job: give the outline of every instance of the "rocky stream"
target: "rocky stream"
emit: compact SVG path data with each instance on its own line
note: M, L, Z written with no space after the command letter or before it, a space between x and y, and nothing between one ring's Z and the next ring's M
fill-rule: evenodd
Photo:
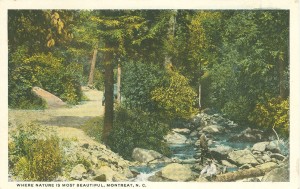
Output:
M179 128L174 128L165 138L169 145L173 155L169 159L155 151L137 148L133 152L132 158L139 163L136 165L130 166L130 170L137 176L128 180L133 181L194 181L203 182L208 181L204 178L198 176L203 167L200 163L200 144L199 137L204 133L207 137L210 151L209 158L212 158L217 167L218 175L216 181L245 181L249 182L272 181L289 181L289 169L288 160L289 154L288 143L282 140L277 139L275 133L265 133L259 129L244 128L227 119L218 114L208 114L204 112L194 117L190 122L178 124Z

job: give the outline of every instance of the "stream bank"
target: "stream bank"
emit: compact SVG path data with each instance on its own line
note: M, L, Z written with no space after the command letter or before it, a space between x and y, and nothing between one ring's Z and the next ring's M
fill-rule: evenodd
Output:
M207 180L199 178L199 174L203 167L200 163L200 143L199 139L202 134L207 135L210 153L209 158L212 158L217 167L218 175L224 175L229 174L236 175L227 181L254 181L258 182L263 181L289 181L289 168L288 164L289 154L288 143L281 140L277 142L275 134L271 133L265 133L261 130L242 127L235 123L223 117L219 114L209 114L203 111L188 122L180 123L178 128L174 128L165 138L172 152L172 156L167 158L157 152L143 149L138 149L133 152L133 159L139 163L139 165L130 167L130 170L138 174L137 176L129 181L152 181L156 182L167 181L191 181L206 182ZM279 177L275 175L269 177L268 173L272 174L272 170L283 169L283 175ZM256 174L257 168L265 171ZM245 170L249 172L247 177L242 176L245 172ZM220 176L218 181L226 181ZM136 157L148 156L148 158L138 158ZM139 155L136 155L138 151Z

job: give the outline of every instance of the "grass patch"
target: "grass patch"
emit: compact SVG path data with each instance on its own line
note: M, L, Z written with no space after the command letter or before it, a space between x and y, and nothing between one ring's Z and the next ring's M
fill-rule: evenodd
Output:
M81 129L89 136L95 139L96 141L101 142L102 138L102 133L104 121L103 123L103 117L96 117L89 120L83 125L79 128Z

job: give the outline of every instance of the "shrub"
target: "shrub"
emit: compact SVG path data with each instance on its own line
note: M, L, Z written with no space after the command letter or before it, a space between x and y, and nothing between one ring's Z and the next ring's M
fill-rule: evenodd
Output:
M168 146L163 142L163 138L167 133L169 129L167 125L159 122L157 118L154 114L147 113L139 109L131 110L127 110L120 106L115 112L114 121L114 127L109 137L108 145L110 146L112 150L118 153L127 159L131 159L133 149L139 147L139 148L150 149L157 151L165 155L169 155L170 153Z
M159 87L155 88L155 90L151 92L152 100L158 103L159 110L163 118L168 119L182 118L187 119L193 114L196 113L195 104L197 95L193 88L189 86L188 81L184 76L177 72L170 69L167 70L166 81Z
M224 106L221 111L230 119L236 122L241 123L245 123L246 125L249 116L249 112L253 111L250 100L248 100L246 96L241 96L233 100L232 99L228 99L228 102L225 103Z
M13 173L17 178L21 180L40 181L50 181L54 179L60 172L62 167L62 153L60 148L59 141L58 137L54 136L49 136L45 138L42 135L38 125L32 124L24 126L19 126L17 130L13 135L13 140L9 144L9 167Z
M283 100L285 99L279 98L272 98L268 100L269 101L259 103L257 104L255 109L253 113L248 118L259 126L269 129L273 128L282 135L287 136L289 135L289 99Z
M159 68L157 65L151 64L138 63L128 62L124 66L122 77L122 96L124 96L125 101L124 103L126 107L131 108L139 108L145 110L143 111L148 111L153 112L157 111L157 103L151 99L151 92L162 83L161 79L164 79L163 75L165 74L163 69Z

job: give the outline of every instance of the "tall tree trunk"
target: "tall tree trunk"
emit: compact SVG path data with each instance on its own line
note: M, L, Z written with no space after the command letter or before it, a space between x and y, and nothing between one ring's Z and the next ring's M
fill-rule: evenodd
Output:
M95 48L93 53L93 57L91 63L89 78L88 82L88 86L91 87L93 86L94 75L96 62L97 56L97 52L98 52L97 48Z
M105 76L105 105L104 122L104 126L102 135L102 139L105 144L107 144L108 138L109 135L113 127L113 117L114 99L113 95L114 85L114 77L112 59L113 55L112 52L106 52L104 56ZM109 48L109 45L106 44L106 48Z
M280 52L278 57L278 61L279 67L278 65L279 77L279 93L281 94L279 94L281 98L285 99L287 96L287 91L285 86L284 77L285 64L284 63L284 54L281 52Z
M201 84L202 70L202 63L199 59L200 62L199 67L199 83L198 98L198 106L200 112L201 110L202 106L201 102L202 92L201 88L202 90L201 86L202 88Z
M198 102L198 106L199 110L201 110L201 106L202 108L201 103L201 83L199 83L199 86L198 99L199 97ZM200 75L200 77L201 77L201 76Z
M118 64L118 68L117 72L118 70L117 79L117 101L120 105L121 101L121 66L122 65Z
M174 39L175 33L176 22L176 18L177 10L173 10L172 13L172 15L170 17L169 23L167 36L168 40L167 44L168 43L172 43ZM171 57L168 52L165 57L165 59L164 63L165 67L167 67L172 68L172 64Z

